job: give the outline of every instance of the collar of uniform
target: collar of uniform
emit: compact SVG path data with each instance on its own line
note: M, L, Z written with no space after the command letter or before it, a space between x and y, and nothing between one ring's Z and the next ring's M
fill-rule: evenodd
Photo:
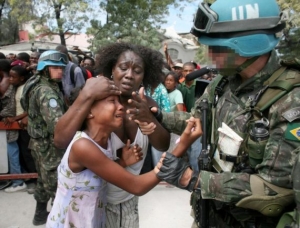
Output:
M229 78L230 86L231 90L235 92L233 93L236 95L249 92L254 91L262 87L264 82L269 79L272 74L277 70L280 68L279 60L275 50L273 51L272 51L269 59L267 63L263 69L251 78L246 81L243 84L241 78L238 74L234 76Z

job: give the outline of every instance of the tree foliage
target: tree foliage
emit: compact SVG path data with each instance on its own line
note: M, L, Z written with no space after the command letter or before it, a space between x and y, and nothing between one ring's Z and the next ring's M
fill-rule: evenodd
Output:
M25 23L30 21L38 34L45 34L49 36L56 34L60 36L61 40L61 44L66 44L65 39L68 38L66 34L75 34L79 32L85 25L89 20L88 15L89 10L93 10L88 6L92 5L92 0L24 0L7 0L11 8L11 14L20 24Z
M91 42L91 49L95 50L100 47L109 43L121 41L129 42L144 45L155 49L159 49L161 45L161 35L158 30L161 28L161 24L166 22L165 17L168 13L168 7L172 5L176 7L179 7L186 2L191 0L182 1L184 0L166 0L162 1L156 0L107 0L100 3L101 12L105 12L106 16L106 20L104 23L97 19L91 20L91 28L87 29L87 33L95 36Z
M12 43L13 43L18 40L18 29L19 31L18 23L16 19L12 14L12 9L9 3L9 1L5 0L0 0L0 45L6 45Z

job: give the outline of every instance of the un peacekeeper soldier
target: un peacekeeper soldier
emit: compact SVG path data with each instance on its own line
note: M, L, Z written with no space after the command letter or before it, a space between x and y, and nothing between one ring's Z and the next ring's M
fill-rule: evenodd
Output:
M57 169L65 150L57 149L53 143L54 128L58 120L64 113L66 109L59 87L58 82L60 82L63 75L63 71L68 61L66 55L59 52L50 50L42 53L39 59L37 67L38 72L27 81L25 85L21 102L22 107L28 114L28 124L27 129L31 139L29 145L37 168L38 176L36 189L34 195L34 197L37 202L33 222L34 225L40 225L46 223L49 212L47 212L47 204L50 198L54 199L57 186Z
M284 67L280 65L274 49L279 40L277 34L284 28L285 24L281 19L279 8L275 0L250 0L236 1L218 0L212 4L200 3L194 22L192 33L198 37L200 43L208 46L209 56L216 65L220 74L208 87L200 99L196 101L194 108L190 113L177 112L163 113L162 123L171 131L180 135L186 124L185 120L192 115L201 119L201 111L198 106L206 99L208 103L208 124L210 131L208 137L211 148L212 159L210 171L200 171L199 174L191 170L186 162L168 153L163 161L163 166L157 176L178 187L189 190L198 189L203 199L209 200L209 227L276 227L281 216L286 210L294 210L294 200L292 170L298 157L300 146L300 104L299 71L288 66ZM222 126L222 121L243 139L236 156L230 156L219 149L220 144L218 128ZM224 172L213 156L218 149L220 160L233 164L231 171ZM300 202L300 186L295 192L297 202ZM299 172L295 171L293 176L299 186ZM280 96L278 91L282 92Z

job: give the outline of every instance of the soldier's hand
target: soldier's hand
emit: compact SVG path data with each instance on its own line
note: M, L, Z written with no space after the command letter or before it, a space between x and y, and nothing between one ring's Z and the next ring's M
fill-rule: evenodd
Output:
M81 93L87 95L85 96L90 97L94 100L100 100L112 95L120 95L121 93L121 91L119 89L112 80L109 80L108 78L98 75L100 76L94 77L96 78L91 78L87 80L85 85L82 90Z

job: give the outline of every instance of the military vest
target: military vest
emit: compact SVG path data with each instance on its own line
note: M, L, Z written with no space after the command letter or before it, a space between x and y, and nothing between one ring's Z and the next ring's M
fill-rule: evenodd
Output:
M39 75L35 75L27 81L24 87L23 95L21 101L23 109L27 111L28 115L28 124L27 129L28 133L31 137L35 139L42 138L46 138L50 136L51 131L48 126L43 117L43 115L40 111L40 106L43 105L41 98L43 94L44 99L47 100L48 96L54 97L60 107L65 107L63 101L59 88L57 83L51 83L45 78ZM51 94L46 93L49 91L49 86L52 90Z
M260 164L263 158L266 144L268 140L268 120L265 116L271 106L282 97L294 88L300 86L300 71L284 67L282 67L275 71L269 79L265 81L263 87L257 92L251 95L245 104L238 100L236 101L242 108L232 116L226 116L227 124L243 115L244 127L242 123L239 132L237 132L244 140L239 151L238 156L231 156L220 152L220 158L225 161L234 162L235 164L233 172L248 171L251 173L251 169L253 170L257 164ZM217 127L215 121L216 106L220 97L228 94L223 94L223 90L229 80L219 75L212 83L209 95L209 99L211 102L211 113L210 120L211 124L210 139L212 148L211 153L211 157L213 157L217 144L218 139L216 137ZM222 172L221 168L213 161L212 164L216 171Z

